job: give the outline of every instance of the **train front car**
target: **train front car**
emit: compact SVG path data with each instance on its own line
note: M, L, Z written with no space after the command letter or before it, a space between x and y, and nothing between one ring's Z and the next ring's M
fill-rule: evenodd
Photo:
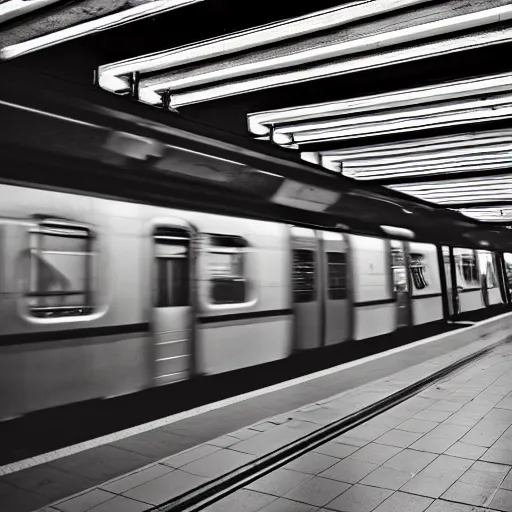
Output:
M0 249L2 266L0 276L0 420L34 411L91 399L118 396L154 386L167 385L199 375L214 375L281 360L295 353L313 349L320 351L353 340L369 340L408 328L416 328L456 318L455 314L483 309L506 302L504 265L499 254L489 251L442 247L416 241L408 242L193 211L182 210L20 186L0 185Z

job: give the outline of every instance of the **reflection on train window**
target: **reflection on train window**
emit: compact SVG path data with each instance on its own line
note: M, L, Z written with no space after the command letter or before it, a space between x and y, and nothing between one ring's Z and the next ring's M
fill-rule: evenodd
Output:
M405 263L405 256L402 242L391 241L391 257L393 280L393 288L394 292L408 292L408 286Z
M479 251L478 254L480 266L480 270L482 277L483 285L489 289L498 287L497 270L496 260L494 255L487 251Z
M247 302L247 280L245 276L245 259L247 243L243 238L235 236L217 235L209 235L210 245L208 258L210 283L211 283L210 299L213 304L234 304Z
M181 229L167 228L157 228L154 235L156 262L155 282L156 296L156 307L160 308L185 306L189 305L189 260L188 256L189 240L189 236L187 232Z
M27 305L32 316L40 318L71 317L91 314L93 310L92 276L94 255L93 250L93 236L89 229L83 226L72 222L56 220L45 220L40 223L37 228L30 230L30 250L29 289L27 295Z
M468 250L455 248L454 251L455 260L461 271L463 280L467 286L472 286L476 287L480 285L480 279L478 273L477 264L475 255L474 251L470 251Z
M512 253L504 253L505 273L507 282L509 289L511 289L512 291Z
M425 256L419 253L411 253L409 257L410 259L410 269L412 280L414 287L418 290L422 290L428 287L428 283L425 276L426 269Z
M340 300L346 298L346 254L338 252L327 252L328 274L328 297L332 300Z
M293 286L294 302L299 303L310 302L314 300L315 296L315 257L313 251L300 249L293 251L293 269L292 278Z

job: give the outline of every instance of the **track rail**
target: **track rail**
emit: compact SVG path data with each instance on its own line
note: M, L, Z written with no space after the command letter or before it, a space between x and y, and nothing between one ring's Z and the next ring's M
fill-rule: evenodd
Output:
M461 359L423 379L357 412L322 427L289 444L232 471L223 476L172 499L161 505L151 508L146 512L196 512L216 502L240 488L287 464L293 460L323 444L364 423L395 406L414 396L440 379L485 356L499 346L512 341L512 337L509 337Z

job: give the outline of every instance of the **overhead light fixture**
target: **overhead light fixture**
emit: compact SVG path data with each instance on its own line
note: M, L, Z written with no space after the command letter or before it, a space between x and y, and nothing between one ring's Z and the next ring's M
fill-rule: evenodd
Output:
M449 180L441 182L429 182L418 184L411 184L389 185L388 188L410 195L417 198L441 205L460 204L472 204L485 203L491 201L512 201L512 176L508 176L475 178L468 180Z
M432 175L443 176L449 174L465 173L469 172L485 174L512 168L512 155L502 161L495 159L479 162L465 161L464 159L456 160L448 164L431 163L427 162L431 165L420 165L400 168L386 167L376 170L365 168L356 168L344 165L343 174L360 180L377 180L381 179L422 177L428 175Z
M296 49L287 53L283 44L278 52L274 51L266 58L253 59L241 57L231 61L227 60L180 71L178 67L198 59L200 53L203 59L218 55L225 50L218 39L170 51L99 67L99 85L116 93L128 93L130 89L129 75L137 71L142 75L138 84L138 96L141 101L158 106L163 106L161 95L165 92L170 92L170 104L172 108L283 85L317 79L410 61L504 42L512 40L512 28L499 28L418 45L418 41L505 21L512 18L512 6L507 5L462 15L456 15L447 18L341 43L336 38L333 44L321 44L316 48L300 51ZM383 52L382 49L410 42L417 42L412 46ZM288 38L296 33L288 29ZM353 56L363 51L364 56ZM112 76L117 77L117 81L112 81ZM151 77L143 75L152 72ZM371 51L377 52L367 55Z
M492 94L507 92L512 89L512 73L504 73L492 76L475 78L397 91L389 93L360 97L337 101L248 114L247 119L249 132L255 135L268 135L272 128L281 128L281 131L307 131L323 125L317 121L327 118L335 119L344 116L351 116L367 112L371 113L410 106L415 107L421 104L460 99L478 94L480 97ZM335 120L332 125L328 123L324 125L328 127L336 124ZM287 130L285 125L294 123Z
M435 152L444 150L459 149L463 150L496 144L512 144L512 129L507 129L503 130L491 130L487 131L463 133L454 135L440 136L397 142L364 146L359 145L355 148L351 148L336 150L328 150L317 153L324 159L336 159L344 161L366 159L381 158L428 154L430 152Z
M295 37L300 37L316 32L331 29L341 25L362 20L369 17L403 8L408 8L431 0L402 0L398 2L394 0L360 0L351 3L307 14L294 19L276 22L178 48L102 66L99 69L99 80L100 86L117 93L128 93L130 88L126 77L135 72L143 73L152 73L191 64L206 59L224 57L229 54L245 51L265 45L275 44L290 38L290 33Z
M478 140L473 144L466 146L453 147L443 150L435 146L429 151L424 148L416 153L401 155L398 151L392 155L388 156L383 156L376 154L372 157L366 157L355 154L350 156L344 157L339 155L329 156L322 153L323 160L336 160L341 161L345 164L355 168L384 167L391 167L410 166L425 163L447 163L461 158L471 161L479 161L483 159L495 158L502 159L512 154L512 140L502 143L498 143L478 144ZM320 158L319 154L316 158Z
M116 27L131 22L198 2L204 0L149 0L144 3L140 2L135 6L101 17L73 25L69 27L10 46L0 47L0 60L7 60L67 41L96 32ZM28 6L34 3L34 8L48 4L55 3L51 1L39 1L23 2L13 0L20 8L22 3ZM15 10L8 10L9 2L0 6L0 23L2 20L2 14L14 16Z
M392 226L382 225L379 227L387 234L391 236L396 236L404 238L413 239L415 238L415 233L411 230L404 228Z
M505 206L499 207L462 208L457 210L460 213L468 217L476 219L476 220L492 222L493 221L498 222L503 221L512 221L512 208L509 206Z
M394 177L409 177L441 173L475 171L486 171L507 168L512 154L512 129L464 133L455 135L426 138L336 150L330 150L314 152L302 152L301 156L304 160L317 162L326 169L341 172L346 176L362 179L378 179Z
M343 117L335 120L275 127L272 133L272 137L275 143L279 143L283 135L292 135L294 142L300 146L328 141L343 140L380 135L414 131L460 125L475 122L484 122L495 121L512 117L512 92L483 98L469 98L458 101L438 103L408 108L389 110L381 112Z
M9 20L51 5L61 0L33 0L29 1L25 0L8 0L0 3L0 23L2 23Z

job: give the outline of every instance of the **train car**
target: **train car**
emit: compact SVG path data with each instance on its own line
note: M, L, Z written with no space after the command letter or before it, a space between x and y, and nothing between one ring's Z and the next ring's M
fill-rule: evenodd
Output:
M506 302L503 256L492 252L387 239L195 212L11 185L0 185L0 419L6 420L29 412L90 399L118 396L154 386L165 385L200 375L211 375L283 359L296 352L338 345L352 339L364 342L396 330L446 320L459 312L470 311Z

